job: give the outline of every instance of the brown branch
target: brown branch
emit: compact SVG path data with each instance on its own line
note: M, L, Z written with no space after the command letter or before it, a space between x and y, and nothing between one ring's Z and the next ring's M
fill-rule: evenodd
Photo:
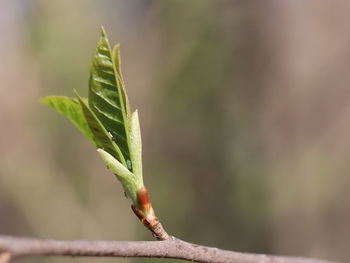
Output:
M271 255L241 253L192 244L175 238L171 238L165 241L137 241L133 242L121 241L70 241L50 240L27 238L16 237L0 235L0 262L7 262L12 258L36 255L77 256L112 257L138 257L161 258L170 258L209 263L260 263L331 263L331 262L308 258L275 256Z

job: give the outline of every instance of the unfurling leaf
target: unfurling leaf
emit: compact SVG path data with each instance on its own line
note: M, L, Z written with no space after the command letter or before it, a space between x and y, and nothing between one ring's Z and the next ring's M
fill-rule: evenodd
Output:
M63 96L47 96L39 101L49 106L58 112L64 115L83 133L89 140L93 145L98 146L84 116L82 109L79 103L76 99Z
M142 176L141 139L140 127L137 110L132 115L131 113L123 79L121 72L120 51L119 45L115 46L112 53L104 28L93 57L90 73L88 99L81 98L78 93L74 90L76 98L72 98L55 96L45 98L41 101L50 106L59 112L67 116L79 129L98 149L100 155L107 166L117 177L122 184L126 194L132 200L134 207L138 206L137 194L140 189L144 189Z
M107 152L101 149L97 150L104 162L108 169L110 169L116 176L122 184L126 194L131 199L133 204L136 205L138 204L137 195L138 190L142 188L143 186L143 181L142 177L135 175L132 173L122 164L111 155Z
M84 100L83 100L75 90L75 94L79 102L86 120L91 131L97 143L97 146L106 150L125 165L126 165L125 159L124 158L119 148L113 140L112 136L105 128L101 123L99 119L96 116L91 110Z
M128 120L126 104L126 97L124 93L121 81L115 64L112 58L112 54L110 46L104 30L102 28L102 35L98 43L92 62L89 86L89 107L107 131L111 134L119 148L123 156L123 159L120 155L114 156L120 161L132 172L132 166L130 156L128 126Z
M138 111L136 110L132 115L130 119L130 149L131 159L133 166L133 173L142 177L142 145L140 127L138 115Z

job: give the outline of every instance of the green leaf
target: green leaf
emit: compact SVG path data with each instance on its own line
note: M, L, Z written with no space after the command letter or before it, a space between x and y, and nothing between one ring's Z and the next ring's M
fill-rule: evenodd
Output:
M118 45L115 45L113 49L113 54L112 54L114 65L115 63L116 70L121 79L123 79L121 71L121 66L120 49L120 44L116 44Z
M122 96L124 103L127 116L130 116L130 107L128 99L126 92L125 85L122 74L121 69L121 62L120 49L120 45L118 44L114 46L112 56L114 64L115 65L118 77L121 84L121 88Z
M97 144L85 118L81 107L79 103L76 99L63 96L47 96L39 101L49 106L58 112L64 115L83 133L89 140L93 145L97 146Z
M130 121L130 149L131 159L133 166L133 173L138 176L142 177L142 147L141 134L139 121L137 109L132 115Z
M41 99L42 103L46 104L69 118L79 129L98 149L100 155L107 167L111 169L118 179L122 184L127 196L131 198L134 206L138 206L137 194L140 189L144 187L142 176L142 158L141 135L137 110L132 115L130 109L121 70L120 46L116 45L112 51L105 32L102 27L102 34L93 57L90 72L88 99L80 97L75 90L76 99L60 96L52 96Z
M108 133L111 133L124 158L122 158L118 153L115 157L124 164L123 159L126 161L126 167L130 170L132 170L129 145L128 124L128 112L125 92L123 88L122 82L118 72L120 69L120 63L115 64L112 58L111 48L103 28L102 29L102 34L97 46L92 62L90 73L89 90L89 107Z
M115 174L118 179L122 184L126 194L132 201L134 205L138 205L137 194L138 190L142 188L143 186L143 181L141 176L138 176L132 173L122 164L111 155L107 152L101 149L97 150L107 167L109 169Z
M102 148L108 152L126 166L126 162L119 148L114 141L113 142L112 136L105 128L99 120L94 113L89 107L86 102L82 99L76 91L75 90L75 94L81 106L84 115L88 125L94 137L98 147Z

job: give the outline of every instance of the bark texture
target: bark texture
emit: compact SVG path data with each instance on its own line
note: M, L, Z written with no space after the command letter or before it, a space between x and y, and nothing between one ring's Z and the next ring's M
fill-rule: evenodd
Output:
M55 256L78 256L111 257L138 257L161 258L172 258L207 263L330 263L332 262L315 259L296 257L286 257L270 255L241 253L193 244L177 239L173 237L164 241L136 241L132 242L124 241L90 241L82 240L72 241L48 240L7 236L0 235L0 263L7 263L13 258L36 255Z

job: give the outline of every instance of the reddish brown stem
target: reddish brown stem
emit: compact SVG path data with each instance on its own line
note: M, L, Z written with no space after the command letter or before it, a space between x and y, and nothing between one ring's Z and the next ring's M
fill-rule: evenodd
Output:
M136 208L133 204L132 209L136 215L140 220L143 224L145 226L152 232L153 236L157 238L159 240L166 240L170 238L170 237L164 229L156 216L151 203L147 189L143 186L137 193L137 199L138 203Z

